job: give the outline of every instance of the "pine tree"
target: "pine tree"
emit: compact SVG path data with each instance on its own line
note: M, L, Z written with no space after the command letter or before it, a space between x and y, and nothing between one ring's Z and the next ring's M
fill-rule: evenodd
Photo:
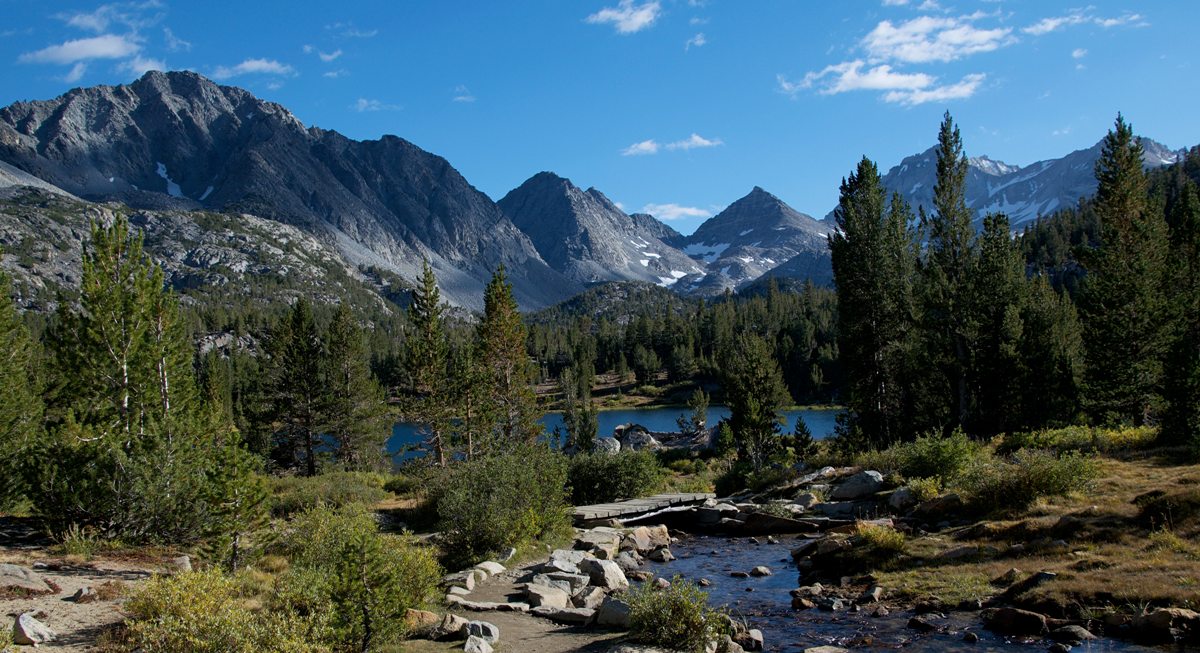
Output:
M271 421L275 444L274 457L283 467L301 469L309 477L317 474L317 453L321 414L321 386L322 348L310 303L302 297L297 299L290 311L278 321L270 336L268 347L270 358L270 375L266 388L268 404L272 406Z
M0 486L0 510L4 510L26 492L25 480L30 470L29 460L43 440L41 424L42 416L42 399L39 392L39 380L35 372L36 356L33 342L21 321L11 296L8 278L0 271L0 398L0 463L0 477L6 479Z
M414 293L408 313L413 330L405 342L405 357L411 381L412 399L406 408L407 415L425 435L426 446L432 455L433 464L445 467L450 447L446 439L450 409L447 393L446 369L449 348L443 325L443 308L434 273L427 259L424 263L420 286Z
M929 386L926 396L925 420L931 426L937 425L948 432L969 421L972 400L969 384L971 350L977 327L970 309L970 279L975 260L971 214L965 203L965 180L968 167L959 132L947 111L940 126L937 154L937 170L932 216L921 210L921 229L927 243L921 262L920 300L923 337L921 359Z
M1045 277L1039 275L1030 282L1022 315L1024 329L1020 355L1025 372L1020 385L1022 389L1020 424L1022 428L1030 429L1064 425L1074 422L1078 412L1083 370L1083 350L1081 330L1075 305L1066 294L1055 291Z
M567 430L566 448L585 452L593 449L598 430L598 412L591 399L591 389L592 375L590 364L585 363L579 368L568 368L563 371L559 381L564 400L563 422Z
M526 350L526 330L502 264L485 288L483 317L477 329L479 348L478 363L483 366L487 401L483 407L492 426L490 433L499 449L505 449L518 444L535 442L539 431L536 422L538 415L529 360Z
M1163 419L1160 438L1167 444L1189 444L1194 451L1200 451L1200 193L1195 182L1183 175L1183 165L1176 167L1173 192L1167 208L1175 273L1168 277L1171 288L1171 303L1175 313L1175 328L1165 366L1164 397L1168 403Z
M780 410L792 402L783 382L782 373L767 344L761 337L748 333L738 335L723 364L725 399L730 411L730 424L740 452L750 463L754 470L760 470L780 447L779 436L781 423Z
M390 434L391 421L383 389L371 375L368 362L369 358L363 333L346 304L342 302L335 313L326 335L323 377L326 392L321 405L323 430L335 443L335 457L346 470L378 469L382 464L385 444Z
M1098 187L1094 207L1100 221L1101 246L1084 254L1083 261L1087 271L1081 291L1080 310L1086 355L1085 400L1088 412L1096 422L1142 424L1153 421L1161 407L1162 362L1167 343L1167 311L1163 291L1167 233L1162 214L1147 207L1147 180L1142 165L1142 148L1129 124L1118 114L1114 129L1108 132L1096 168Z
M852 416L852 427L877 446L886 446L905 435L907 393L904 370L912 325L911 283L913 268L911 240L907 227L909 212L901 197L893 196L890 208L885 207L885 195L875 164L864 157L853 174L842 182L839 204L834 214L839 228L829 239L838 298L838 349L847 380L846 401Z

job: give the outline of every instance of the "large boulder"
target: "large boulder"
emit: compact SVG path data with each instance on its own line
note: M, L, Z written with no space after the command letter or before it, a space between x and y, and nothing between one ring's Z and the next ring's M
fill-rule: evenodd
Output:
M463 647L464 653L492 653L495 651L488 641L478 636L469 636Z
M611 529L599 528L586 531L577 536L574 545L575 549L591 553L598 558L611 560L616 557L622 541L622 537L620 533Z
M1180 608L1158 608L1135 619L1133 625L1143 636L1154 641L1169 642L1177 640L1194 640L1200 637L1200 614L1192 610Z
M874 494L883 488L883 476L880 472L873 470L866 470L852 476L834 488L830 496L833 501L853 500Z
M430 635L430 639L441 640L456 640L465 638L467 635L469 621L462 617L447 612L438 626Z
M611 560L585 559L580 565L580 570L589 576L592 584L612 590L626 590L629 586L629 582L620 566Z
M932 523L956 517L961 514L965 507L965 503L959 495L954 493L950 493L924 502L917 505L913 512L915 516L928 520Z
M607 597L596 612L596 624L600 626L623 629L630 628L631 609L629 604L625 601L611 597Z
M895 510L902 511L915 506L918 502L916 495L909 487L901 487L890 494L888 498L888 506Z
M480 621L470 621L467 625L467 630L468 636L478 637L490 644L494 643L500 639L500 631L498 627L490 622Z
M662 445L644 428L637 425L633 425L618 436L622 446L622 449L634 451L646 450L655 451L661 449Z
M564 608L570 605L570 594L562 589L534 584L530 584L526 591L528 598L528 602L535 610L539 607Z
M13 643L20 645L30 645L35 647L43 643L53 641L56 637L55 633L35 618L33 612L28 612L19 615L14 624L12 636Z
M986 610L982 614L985 628L1001 634L1021 636L1042 636L1048 632L1047 620L1044 615L1026 610L1008 607Z
M35 572L27 568L12 564L4 563L0 565L0 592L31 595L54 593L54 589L49 585Z
M475 569L485 572L488 577L495 576L505 572L506 568L498 562L492 561L486 561L476 565Z
M574 607L596 609L602 604L607 597L607 593L602 589L598 587L587 587L576 594L572 599L572 604Z
M614 438L608 437L601 437L594 440L594 444L593 451L597 453L602 453L612 455L619 453L621 449L621 443Z
M433 637L443 620L441 616L433 612L409 608L406 611L403 619L406 631L413 637L420 639Z
M535 608L530 612L536 615L558 623L576 625L589 625L593 620L596 612L594 609L569 607L557 608L546 606Z

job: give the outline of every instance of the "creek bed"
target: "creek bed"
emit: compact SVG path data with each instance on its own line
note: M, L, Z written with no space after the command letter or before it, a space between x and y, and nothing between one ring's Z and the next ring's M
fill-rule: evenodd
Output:
M983 629L978 614L973 612L951 613L944 619L933 617L929 621L945 627L945 631L922 634L906 627L912 612L895 609L886 617L871 617L874 606L865 606L861 612L829 612L814 610L792 611L790 591L802 584L789 552L803 541L790 536L781 536L779 543L771 544L763 536L757 546L748 538L681 535L680 541L671 547L676 560L668 563L647 562L647 570L669 579L676 575L694 581L705 578L712 582L707 589L710 605L727 607L732 615L763 631L767 651L798 653L809 647L833 645L854 649L875 650L906 648L913 650L947 652L1018 651L1045 651L1050 642L1043 640L1024 640L1001 637ZM1075 647L1073 651L1104 653L1159 653L1174 649L1149 647L1112 639L1101 638ZM732 571L748 572L758 565L769 567L773 573L766 577L731 578ZM981 638L973 644L962 641L963 634L969 630Z

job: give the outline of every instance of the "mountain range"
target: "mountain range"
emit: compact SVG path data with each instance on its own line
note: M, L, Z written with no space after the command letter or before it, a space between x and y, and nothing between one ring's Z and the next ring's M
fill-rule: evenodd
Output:
M129 85L76 88L53 100L14 103L0 110L0 189L0 243L10 255L1 262L26 291L25 307L38 309L51 286L71 283L73 270L44 263L74 254L86 223L76 219L63 234L64 214L98 216L118 210L133 211L148 231L147 250L167 268L172 284L184 291L206 283L231 283L247 273L276 266L275 274L304 274L332 295L349 284L387 295L418 276L423 260L430 260L447 301L469 309L481 308L483 287L497 266L504 265L521 307L532 310L560 302L596 284L618 281L643 281L686 294L713 295L744 287L765 275L829 283L831 276L826 239L834 224L801 213L758 186L685 237L649 214L628 214L596 188L583 189L551 172L539 172L496 202L475 188L446 160L394 135L358 142L333 131L305 126L284 107L190 72L149 72ZM978 212L1006 211L1016 226L1095 192L1092 170L1100 145L1020 168L980 156L969 161L967 203ZM931 205L935 157L933 148L903 160L883 177L884 184L916 205ZM1144 138L1147 166L1171 164L1182 154ZM292 261L264 253L277 251L301 257ZM219 227L224 235L202 233Z

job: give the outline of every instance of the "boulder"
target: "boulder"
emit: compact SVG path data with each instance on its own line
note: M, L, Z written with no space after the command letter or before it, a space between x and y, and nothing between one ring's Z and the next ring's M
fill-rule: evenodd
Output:
M855 600L857 604L862 605L877 603L881 600L883 593L882 587L875 585L869 588Z
M188 572L192 571L192 566L190 558L188 555L182 555L172 559L171 563L178 572Z
M429 638L441 624L443 620L441 616L430 611L413 609L406 609L403 619L406 631L412 636L418 638Z
M1042 614L1020 609L1008 607L1003 607L984 611L982 615L985 628L1001 634L1023 636L1042 636L1048 632L1046 617Z
M617 564L611 560L603 560L585 559L580 565L580 570L589 576L592 584L602 587L615 590L623 590L628 588L629 584L625 574Z
M621 449L621 443L613 437L601 437L594 440L593 451L596 453L602 453L612 455L618 454Z
M636 552L623 551L616 557L615 561L622 570L628 572L637 570L641 565Z
M597 558L610 560L616 557L622 540L621 535L614 531L606 529L593 529L580 534L576 539L574 549L593 553Z
M914 510L913 515L932 522L956 516L962 513L966 504L958 494L950 493L918 504Z
M712 642L706 647L706 651L715 651L715 653L745 653L745 649L729 635L724 635L719 642Z
M659 577L654 580L654 584L657 589L663 590L668 589L671 585L670 581L661 577Z
M448 604L472 611L524 612L528 612L530 608L529 603L519 602L495 602L473 601L468 600L456 595L448 595L444 598Z
M635 427L626 430L620 440L622 449L634 451L646 450L655 451L661 449L662 445L647 431L640 427Z
M768 576L772 574L771 570L765 566L755 566L750 572L750 576L761 577Z
M760 629L750 629L739 634L735 641L744 651L762 651L764 646L764 636Z
M26 612L17 617L13 627L12 638L13 643L20 645L30 645L35 647L43 643L53 641L56 637L55 633L44 624L36 619L33 612Z
M76 591L74 595L72 595L71 600L76 603L83 604L91 603L100 599L97 594L90 585L86 587L83 587Z
M657 562L664 563L669 562L676 559L675 558L668 547L661 547L656 549L647 556L649 559Z
M1200 633L1200 613L1188 609L1178 608L1158 608L1146 614L1134 618L1133 626L1148 638L1157 641L1167 642L1175 640L1177 635L1184 635L1183 639L1194 638Z
M590 580L588 576L584 574L570 574L562 572L554 572L538 576L544 576L549 580L556 583L554 586L558 586L557 583L565 582L569 587L569 593L574 594L589 584ZM535 583L537 577L535 575Z
M836 501L857 499L874 494L883 488L883 476L880 472L872 470L866 470L852 476L837 486L830 495L831 499Z
M915 506L918 502L916 495L909 487L901 487L890 494L888 498L888 506L895 510L902 511Z
M0 567L0 592L11 592L31 594L49 594L54 593L54 589L43 580L40 575L30 569L13 564L3 563Z
M498 575L506 571L505 567L499 563L494 561L486 561L476 565L475 569L481 570L488 574L489 577Z
M611 597L605 599L596 612L596 624L600 626L624 629L630 628L630 620L631 610L629 604L625 601Z
M1000 587L1006 587L1016 583L1022 572L1018 569L1014 567L1009 569L1008 571L990 581L992 585Z
M560 608L566 608L570 603L571 598L569 593L559 588L539 585L535 584L531 584L527 588L526 592L530 606L535 609L539 607Z
M804 492L797 495L794 500L795 504L800 506L807 510L811 508L815 505L821 502L821 498L813 492Z
M533 609L531 613L558 623L577 625L587 625L592 622L596 614L596 610L588 608L579 608L571 607L557 608L546 606L542 606Z
M634 550L639 553L647 553L670 544L669 532L665 526L659 525L655 526L638 526L626 535L622 548Z
M462 587L456 586L452 586L448 588L447 593L453 595L464 596L468 596L472 592Z
M596 587L587 587L576 594L572 599L572 606L580 608L598 609L608 595L603 589Z
M472 635L467 638L463 649L464 653L493 653L494 650L488 641L480 637Z
M1074 646L1080 645L1084 641L1096 639L1096 637L1087 629L1077 625L1067 625L1055 629L1050 632L1048 636L1052 640Z
M464 588L469 592L474 590L476 575L468 571L462 571L444 576L442 582L443 587L458 586Z
M547 574L536 574L525 587L535 586L533 585L557 589L569 595L574 593L574 591L569 581L554 579Z
M442 619L439 625L431 634L431 639L440 640L452 640L461 639L467 636L468 626L468 620L460 616L448 613Z
M928 633L938 630L938 626L927 619L927 618L919 616L913 616L907 623L907 628L914 630L921 633Z
M468 636L478 637L490 644L497 642L500 637L500 631L498 627L490 622L480 621L477 620L468 622L467 627L467 632Z

